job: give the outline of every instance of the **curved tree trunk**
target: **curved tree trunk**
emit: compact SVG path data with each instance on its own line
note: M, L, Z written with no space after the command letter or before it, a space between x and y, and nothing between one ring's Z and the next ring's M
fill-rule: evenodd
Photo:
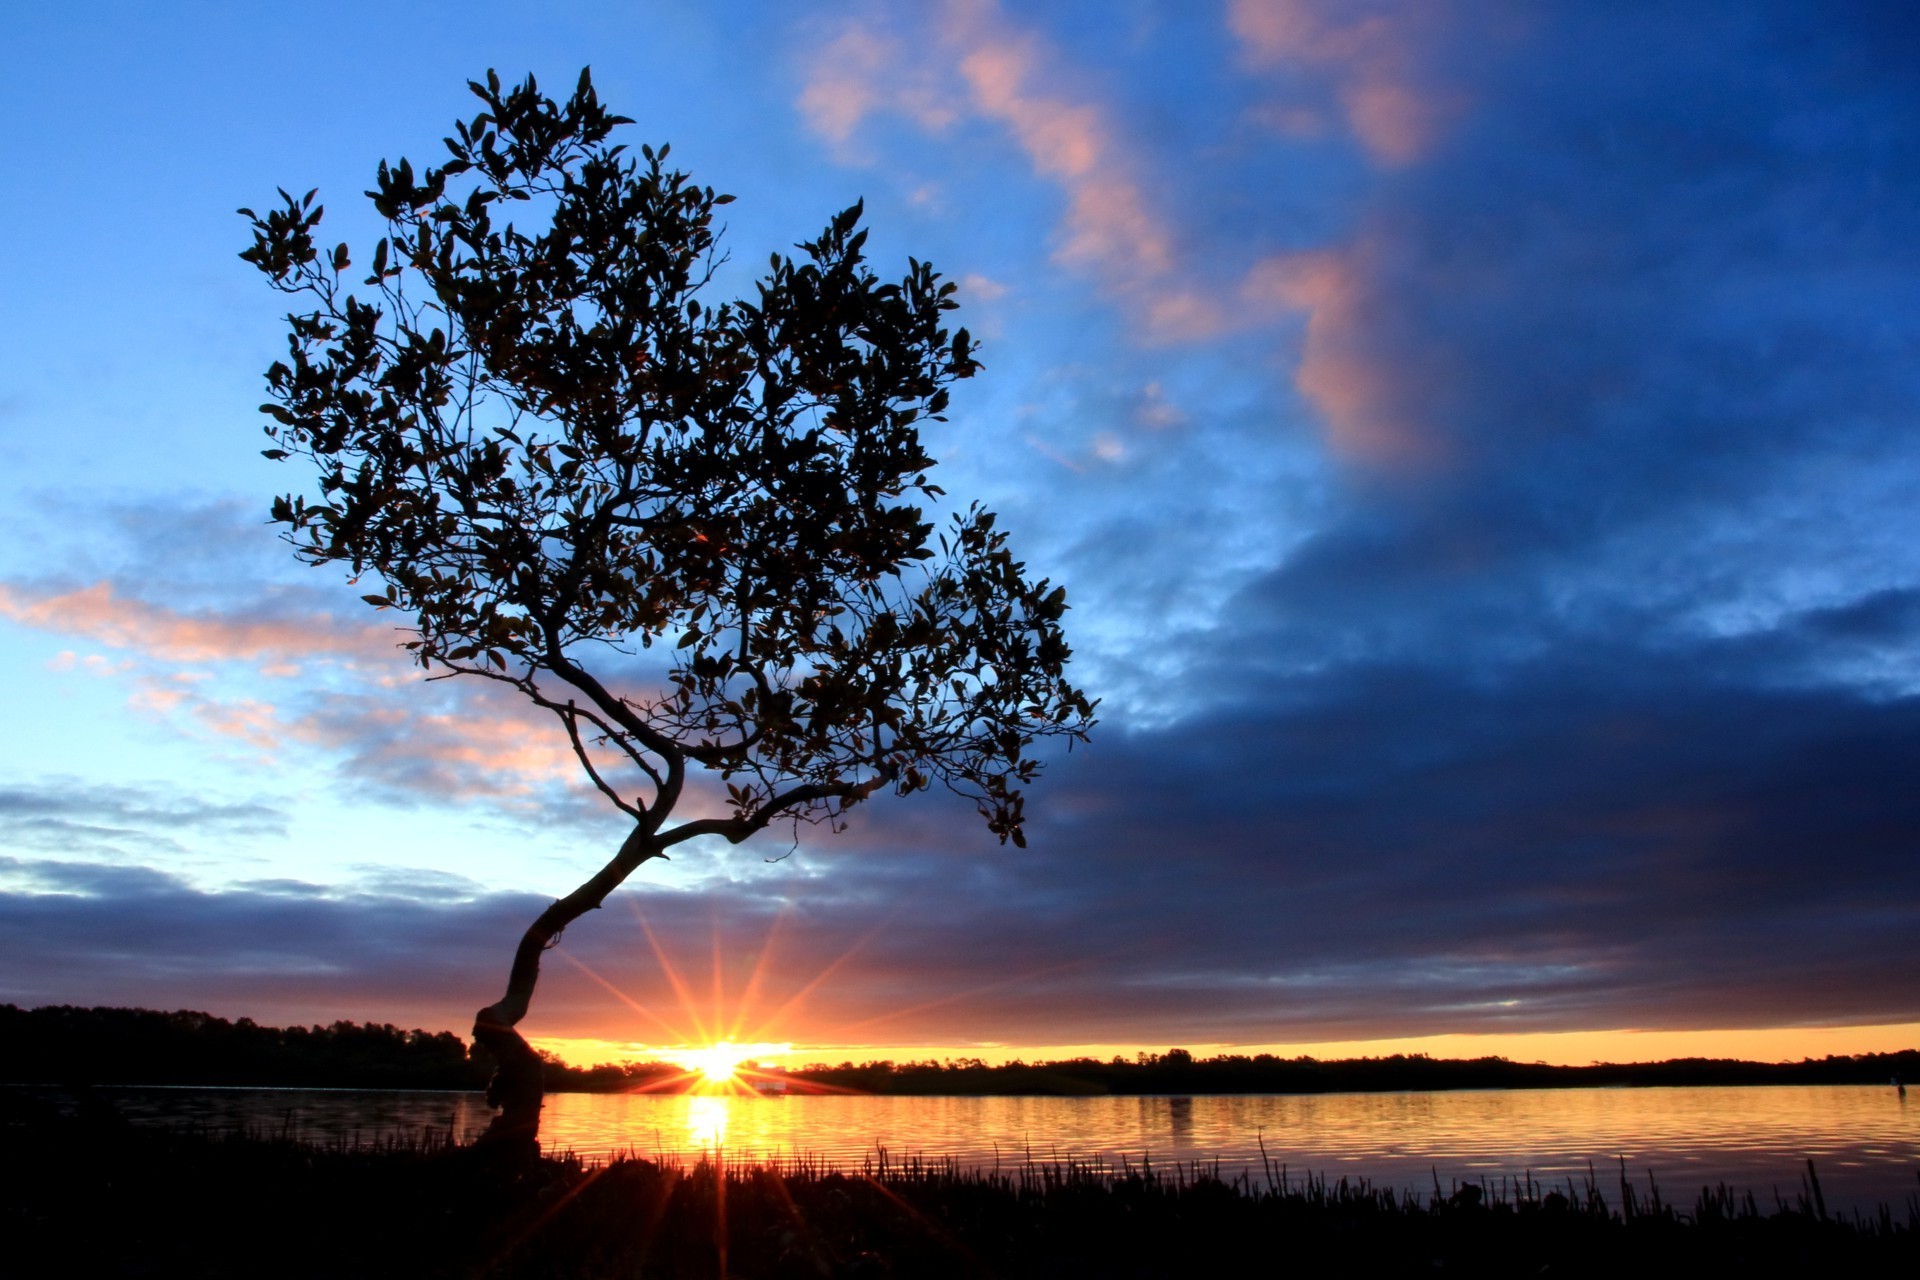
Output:
M511 1161L529 1161L538 1155L538 1135L544 1090L542 1060L515 1028L527 1013L538 980L541 954L556 942L565 928L588 911L599 908L607 896L647 859L666 856L654 842L648 824L642 823L626 838L615 858L571 894L550 904L525 931L515 953L505 993L500 1000L477 1011L472 1035L494 1055L498 1067L487 1088L486 1100L499 1111L475 1145Z

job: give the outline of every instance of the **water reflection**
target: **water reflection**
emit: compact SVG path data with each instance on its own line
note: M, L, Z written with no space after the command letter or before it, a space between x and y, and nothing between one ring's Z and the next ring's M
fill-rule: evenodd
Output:
M687 1095L681 1099L686 1105L686 1130L688 1134L688 1146L696 1150L712 1150L726 1146L729 1114L729 1101L725 1096Z
M638 1145L662 1128L693 1132L691 1104L699 1100L724 1115L725 1145L743 1158L808 1154L853 1164L882 1144L896 1155L951 1156L975 1166L1032 1158L1119 1161L1218 1160L1222 1171L1264 1173L1260 1147L1295 1180L1306 1170L1410 1188L1489 1178L1584 1184L1590 1173L1616 1189L1622 1159L1637 1178L1653 1172L1665 1190L1689 1198L1700 1186L1724 1182L1760 1195L1796 1194L1807 1158L1816 1160L1831 1203L1900 1205L1911 1193L1920 1163L1920 1108L1903 1107L1889 1086L1792 1086L1788 1087L1607 1089L1277 1096L1006 1098L803 1096L708 1099L563 1095L549 1099L544 1137L587 1156ZM685 1126L661 1124L670 1109L687 1109ZM712 1140L694 1139L682 1151L691 1156Z
M1920 1106L1903 1105L1890 1083L1877 1086L1603 1089L1284 1096L1033 1098L748 1097L561 1094L547 1098L542 1137L549 1146L597 1159L613 1152L692 1158L719 1145L744 1159L811 1155L853 1164L882 1144L896 1155L952 1156L969 1165L1059 1159L1119 1161L1218 1160L1223 1173L1265 1173L1259 1146L1296 1181L1304 1171L1369 1179L1396 1188L1430 1188L1433 1180L1529 1177L1556 1186L1597 1173L1602 1189L1618 1186L1619 1160L1639 1179L1651 1171L1667 1194L1689 1199L1700 1186L1723 1181L1767 1200L1773 1190L1796 1195L1807 1158L1815 1159L1830 1204L1900 1207L1912 1193L1920 1163ZM162 1119L348 1141L419 1128L471 1139L489 1118L477 1095L341 1091L102 1089L131 1120Z
M1170 1136L1175 1150L1182 1150L1192 1146L1194 1130L1193 1101L1192 1097L1174 1097L1169 1100L1170 1124Z

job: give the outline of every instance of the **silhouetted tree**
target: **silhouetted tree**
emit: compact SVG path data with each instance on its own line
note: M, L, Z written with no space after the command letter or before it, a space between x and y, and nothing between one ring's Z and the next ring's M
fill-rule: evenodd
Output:
M501 681L557 716L587 777L633 825L610 862L539 916L519 943L504 996L478 1012L474 1035L497 1056L495 1135L527 1141L538 1131L540 1063L516 1030L534 992L541 952L645 862L696 836L742 841L777 820L831 823L884 788L907 794L937 782L973 799L994 835L1023 845L1021 787L1038 772L1037 739L1085 737L1093 704L1065 680L1064 589L1029 580L988 512L972 506L938 534L918 503L940 497L917 424L942 417L950 384L978 370L968 332L944 327L955 288L918 260L897 283L883 282L865 265L859 203L837 215L797 260L776 254L748 298L714 305L704 298L720 264L714 210L730 200L667 166L668 148L627 151L585 73L565 104L542 96L532 78L507 91L492 73L471 87L485 109L457 126L438 167L381 163L371 199L388 226L356 295L347 246L321 247L313 192L251 218L255 242L241 255L310 309L290 314L289 356L268 370L271 458L303 457L318 467L318 491L278 498L271 511L302 560L379 579L368 603L412 615L410 648L424 669ZM725 785L725 811L679 821L691 767L711 771ZM660 651L650 682L636 649Z

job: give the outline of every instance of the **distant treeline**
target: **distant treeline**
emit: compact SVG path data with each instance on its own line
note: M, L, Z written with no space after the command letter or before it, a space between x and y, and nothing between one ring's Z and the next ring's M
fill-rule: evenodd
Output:
M1416 1054L1332 1061L1259 1055L1223 1055L1200 1060L1181 1048L1104 1062L1092 1059L990 1066L978 1061L842 1064L794 1071L791 1078L859 1092L905 1095L1103 1095L1373 1092L1413 1090L1562 1088L1566 1087L1885 1083L1894 1078L1920 1083L1920 1050L1770 1063L1695 1058L1643 1064L1599 1064L1583 1067L1520 1063L1496 1056L1469 1060L1438 1059Z
M202 1012L56 1006L27 1010L0 1004L0 1079L18 1083L470 1089L483 1087L489 1072L470 1059L466 1044L457 1035L341 1021L328 1026L269 1028L245 1018L232 1022Z
M1518 1063L1496 1057L1457 1061L1410 1054L1337 1061L1229 1054L1200 1060L1182 1048L1134 1057L988 1065L976 1059L807 1066L787 1073L794 1087L902 1095L1104 1095L1369 1092L1375 1091L1616 1086L1885 1083L1894 1078L1920 1083L1920 1051L1831 1057L1779 1064L1706 1059L1579 1067ZM316 1087L473 1090L483 1087L493 1068L485 1054L453 1034L341 1021L328 1026L274 1028L199 1012L53 1006L29 1010L0 1004L0 1081L12 1083ZM546 1086L556 1092L608 1092L672 1086L683 1069L662 1062L573 1068L550 1058Z
M330 1025L269 1027L246 1018L230 1021L203 1012L97 1007L49 1006L28 1010L0 1003L0 1083L164 1085L467 1090L483 1089L494 1068L487 1051L445 1031L404 1030L389 1024L337 1022ZM619 1091L682 1075L680 1067L656 1063L578 1069L549 1058L546 1084L551 1091Z

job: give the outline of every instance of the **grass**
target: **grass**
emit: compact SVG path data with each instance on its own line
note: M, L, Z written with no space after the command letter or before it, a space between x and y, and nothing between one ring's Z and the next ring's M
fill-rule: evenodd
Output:
M5 1117L0 1226L9 1259L48 1258L44 1273L105 1276L624 1277L880 1278L1253 1276L1281 1274L1642 1277L1671 1275L1910 1276L1920 1274L1920 1196L1869 1217L1827 1214L1814 1177L1793 1201L1765 1206L1725 1188L1705 1190L1686 1210L1625 1184L1610 1207L1591 1176L1578 1185L1478 1184L1411 1195L1365 1184L1286 1176L1284 1169L1230 1179L1205 1166L1090 1165L1058 1160L987 1172L878 1152L855 1170L803 1159L775 1164L663 1163L631 1156L595 1166L567 1156L505 1171L434 1132L322 1147L283 1135L220 1135L128 1126L101 1115Z

